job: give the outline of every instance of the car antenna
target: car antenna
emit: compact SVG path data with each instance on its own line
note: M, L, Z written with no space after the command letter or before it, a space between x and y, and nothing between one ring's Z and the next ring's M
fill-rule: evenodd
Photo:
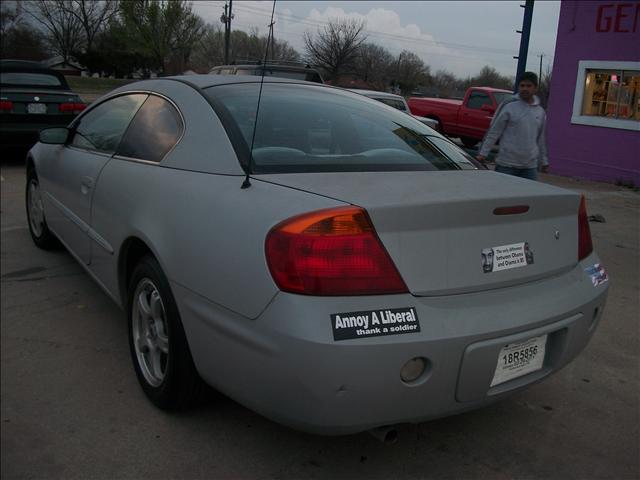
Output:
M273 4L270 24L269 25L269 32L266 44L264 59L262 63L262 67L261 78L258 101L257 103L255 120L250 151L249 164L244 181L241 188L245 189L251 186L250 179L253 163L253 151L257 126L259 118L259 111L266 69L266 64L268 56L269 46L273 35L274 17L275 8L276 4L276 0L273 0Z

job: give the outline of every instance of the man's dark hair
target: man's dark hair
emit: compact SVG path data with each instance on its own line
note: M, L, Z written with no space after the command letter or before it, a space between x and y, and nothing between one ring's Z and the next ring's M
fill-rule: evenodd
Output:
M518 84L519 83L523 81L527 81L531 82L534 86L538 87L538 78L536 74L532 72L524 72L520 77Z

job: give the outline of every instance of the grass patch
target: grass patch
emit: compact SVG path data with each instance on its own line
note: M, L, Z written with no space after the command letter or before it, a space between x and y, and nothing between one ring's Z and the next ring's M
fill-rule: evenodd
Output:
M96 78L73 76L65 76L66 79L71 89L75 92L81 94L85 93L98 94L103 94L121 86L130 83L136 80L126 79Z

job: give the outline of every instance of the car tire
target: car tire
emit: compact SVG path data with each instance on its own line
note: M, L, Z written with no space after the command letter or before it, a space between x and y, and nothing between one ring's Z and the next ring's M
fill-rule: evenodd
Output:
M164 410L180 410L192 405L200 398L204 390L204 384L196 370L191 354L175 300L170 289L169 284L158 262L154 257L147 255L141 259L135 268L129 282L128 297L128 321L129 343L135 371L144 393L156 406Z
M476 146L479 141L480 140L468 137L461 137L460 139L464 146L468 148L472 148Z
M34 169L30 168L27 173L27 179L25 193L25 204L28 224L31 237L36 246L45 250L50 250L60 248L60 244L58 240L55 236L49 229L46 222L39 181L36 173Z

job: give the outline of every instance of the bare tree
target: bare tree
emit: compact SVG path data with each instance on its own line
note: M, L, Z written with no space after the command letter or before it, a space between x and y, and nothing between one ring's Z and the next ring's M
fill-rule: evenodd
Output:
M397 81L403 94L409 93L421 84L427 83L430 69L417 55L410 51L404 50L399 54L397 62Z
M459 89L458 85L460 81L456 78L454 74L445 70L438 70L431 78L431 87L437 92L439 96L445 97L449 97L454 94Z
M47 57L47 50L45 44L44 37L41 31L30 27L24 20L19 11L5 3L0 6L0 57L5 58L9 57L17 59L32 60L41 60Z
M279 40L272 37L272 44L269 51L269 56L272 60L285 61L290 61L297 62L301 60L301 56L297 50L293 47L285 40Z
M118 12L119 9L118 2L107 0L71 0L67 2L63 2L64 8L67 9L68 13L75 17L82 27L84 34L85 47L87 51L93 50L93 44L96 36Z
M199 72L207 72L214 66L224 64L224 35L221 28L216 25L207 24L200 38L196 43L190 62L191 67ZM263 61L265 52L267 36L260 36L257 29L253 29L248 33L238 30L231 31L231 48L230 57L236 63ZM300 54L286 42L272 38L269 47L269 60L300 61Z
M490 66L484 66L477 76L471 77L469 86L487 86L497 88L512 89L514 79L510 77L501 75L496 69Z
M332 19L323 30L318 29L317 34L314 38L306 31L304 35L307 56L310 62L322 68L326 73L329 79L336 79L339 75L352 71L358 56L358 49L366 39L363 31L365 27L364 21Z
M83 43L83 27L77 16L70 12L72 8L71 4L71 0L33 0L25 4L24 11L42 25L47 33L47 39L53 49L57 54L61 55L64 61L69 61L73 53L79 51Z
M550 66L547 66L546 72L543 73L541 78L539 78L538 92L537 94L540 99L542 105L545 109L548 105L549 99L551 91L551 76L552 74Z
M191 68L200 73L207 73L214 66L223 64L224 60L224 34L221 28L216 24L207 24L204 28L201 36L194 46L194 50L191 56L190 61Z
M356 73L361 79L379 89L383 89L387 83L390 69L394 61L393 55L383 47L372 43L363 43L358 50L359 54L355 64L355 69Z
M4 39L10 30L20 24L20 19L17 11L11 8L7 4L3 3L0 6L0 42L4 43Z
M157 68L173 70L177 71L184 67L185 61L189 56L204 27L204 23L201 18L192 11L192 5L184 0L129 0L119 2L124 29L128 36L130 48L142 55L152 58Z

